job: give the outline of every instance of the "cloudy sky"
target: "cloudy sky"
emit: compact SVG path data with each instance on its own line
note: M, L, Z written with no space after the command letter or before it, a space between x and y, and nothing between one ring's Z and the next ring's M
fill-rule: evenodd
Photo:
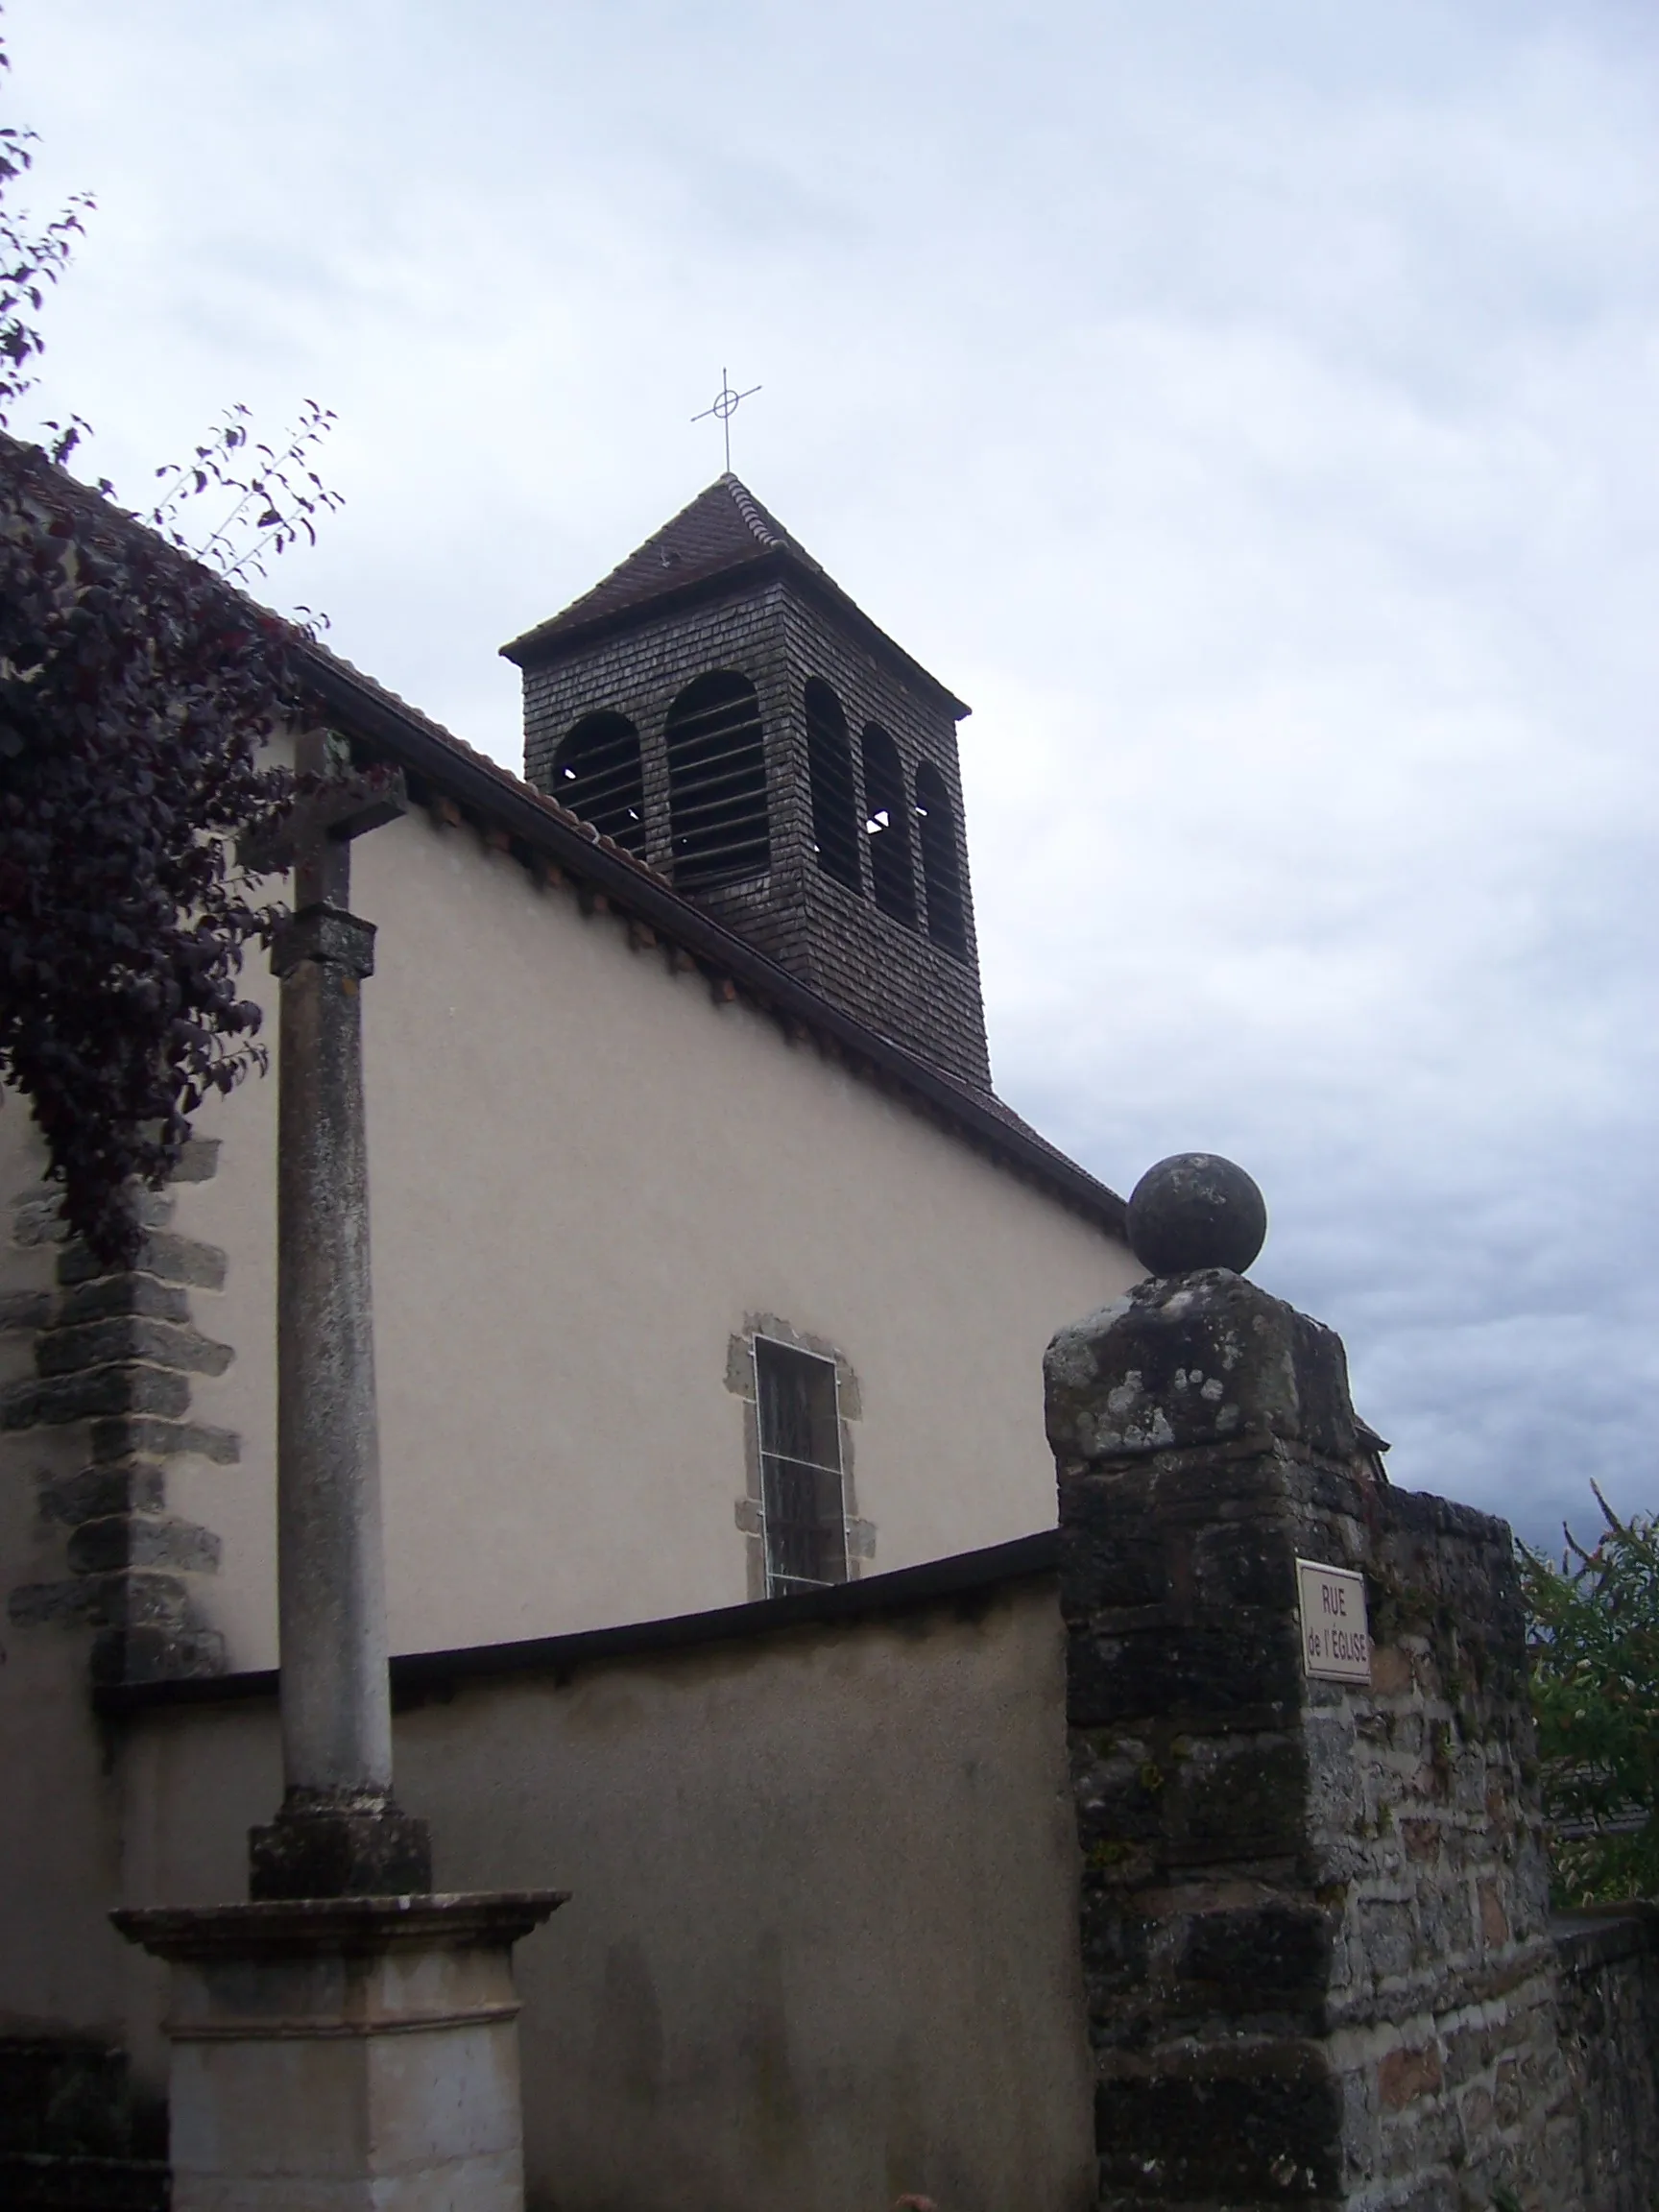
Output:
M1496 1507L1545 1540L1598 1478L1621 1505L1659 1505L1649 1407L1659 1381L1653 880L1659 811L1659 17L1648 0L9 0L12 115L42 133L36 203L89 188L99 212L51 319L47 397L97 425L91 462L129 498L229 399L276 427L307 395L339 411L328 472L349 504L274 594L327 608L336 647L472 741L517 765L516 678L494 648L575 595L719 471L718 433L687 420L732 375L763 388L735 422L734 467L865 607L976 709L963 734L976 899L998 1087L1117 1189L1170 1150L1212 1146L1252 1167L1275 1214L1259 1279L1344 1331L1361 1408L1394 1442L1394 1479Z

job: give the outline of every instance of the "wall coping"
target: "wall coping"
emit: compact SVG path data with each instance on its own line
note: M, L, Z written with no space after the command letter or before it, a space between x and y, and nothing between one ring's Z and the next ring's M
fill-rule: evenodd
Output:
M1051 1528L987 1548L817 1590L693 1613L546 1637L394 1655L389 1662L394 1707L407 1709L449 1693L462 1681L527 1674L565 1677L586 1664L757 1640L814 1626L837 1627L911 1614L954 1601L966 1612L975 1609L1006 1585L1058 1573L1059 1530ZM94 1691L94 1708L104 1719L120 1719L156 1710L275 1699L279 1676L274 1668L204 1677L98 1686Z
M1611 1905L1579 1909L1551 1914L1550 1933L1555 1943L1562 1970L1573 1976L1582 1975L1622 1960L1659 1952L1659 1904L1632 1900Z

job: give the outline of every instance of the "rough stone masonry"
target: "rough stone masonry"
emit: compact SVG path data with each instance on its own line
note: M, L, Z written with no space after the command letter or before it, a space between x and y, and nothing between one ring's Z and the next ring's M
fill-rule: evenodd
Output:
M1122 1301L1056 1336L1047 1356L1047 1421L1058 1462L1072 1767L1084 1862L1083 1949L1095 2082L1100 2203L1111 2212L1296 2205L1398 2212L1564 2212L1584 2202L1575 2095L1557 2032L1557 1980L1533 1768L1522 1613L1505 1524L1380 1479L1358 1436L1340 1338L1223 1266L1151 1278ZM1299 1631L1297 1558L1361 1574L1374 1648L1369 1685L1309 1678Z

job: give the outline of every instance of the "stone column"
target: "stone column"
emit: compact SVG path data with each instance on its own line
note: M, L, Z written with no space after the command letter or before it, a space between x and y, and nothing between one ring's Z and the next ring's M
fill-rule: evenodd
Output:
M1440 2212L1502 2205L1565 2212L1580 2201L1546 1910L1523 1634L1508 1528L1485 1515L1389 1487L1350 1403L1343 1344L1334 1333L1244 1280L1266 1228L1259 1191L1229 1163L1190 1155L1150 1171L1130 1203L1130 1238L1152 1275L1126 1297L1056 1336L1046 1357L1047 1424L1058 1465L1070 1741L1082 1863L1082 1935L1103 2212L1318 2206ZM1319 1655L1319 1621L1302 1619L1303 1586L1351 1605L1338 1648Z
M431 1887L431 1848L423 1825L398 1811L392 1798L392 1749L371 1290L368 1168L361 1056L361 984L373 974L374 928L344 909L319 901L283 925L272 959L281 982L277 1258L278 1396L278 1593L285 1801L276 1820L252 1837L252 1893L258 1898L421 1892Z
M432 1896L428 1832L394 1803L373 1359L360 993L373 969L373 927L349 912L349 838L401 809L383 782L328 775L328 744L319 734L301 748L301 767L315 788L292 834L299 910L281 930L272 959L281 983L277 1265L279 1673L285 1792L275 1820L252 1833L250 1902L117 1912L121 1932L170 1962L172 2212L522 2212L522 2159L511 1947L564 1901L559 1891Z

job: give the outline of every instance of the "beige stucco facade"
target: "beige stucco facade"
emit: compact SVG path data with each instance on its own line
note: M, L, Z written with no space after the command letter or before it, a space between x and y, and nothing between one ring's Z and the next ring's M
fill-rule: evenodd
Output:
M731 1386L733 1344L757 1321L835 1351L845 1363L851 1490L871 1574L972 1550L1052 1525L1054 1477L1043 1435L1041 1351L1056 1324L1100 1305L1137 1274L1127 1251L1077 1214L743 1001L731 1002L567 887L548 888L477 834L420 809L356 846L352 903L379 926L378 967L364 998L377 1338L392 1648L411 1652L530 1638L742 1603L753 1592L748 1403ZM88 1630L75 1618L12 1617L0 1625L0 1754L17 1788L0 1823L0 1885L15 1902L0 1964L0 2027L110 2028L132 1964L104 1940L102 1913L123 1893L133 1837L87 1691ZM275 1665L275 1071L203 1111L198 1133L219 1142L216 1172L172 1190L170 1231L225 1251L224 1286L189 1290L194 1327L234 1352L224 1373L190 1377L190 1418L241 1439L235 1461L175 1455L167 1470L167 1512L219 1539L218 1568L188 1577L232 1671ZM18 1099L0 1110L0 1172L13 1234L2 1256L0 1382L31 1374L35 1335L18 1318L53 1283L58 1251L38 1142ZM88 1456L84 1423L0 1436L0 1549L9 1600L23 1587L72 1589L64 1527L41 1514L42 1477L73 1477ZM251 962L248 984L271 1004L272 982Z
M352 904L379 927L376 974L363 987L377 1348L393 1648L409 1650L534 1636L740 1602L749 1594L744 1407L727 1378L732 1341L761 1316L840 1354L856 1386L844 1395L855 1513L868 1529L866 1573L994 1544L1053 1522L1053 1483L1042 1430L1040 1355L1053 1328L1113 1296L1140 1273L1124 1249L1093 1225L743 1003L719 1004L700 973L675 973L661 949L636 950L616 916L584 912L570 889L539 889L519 863L420 809L356 846ZM276 1074L204 1109L198 1129L222 1141L215 1177L178 1188L174 1227L228 1254L224 1289L191 1294L197 1326L236 1352L225 1374L194 1381L192 1417L239 1432L240 1462L186 1461L171 1475L169 1507L221 1536L224 1558L204 1598L236 1669L274 1665L274 1244ZM37 1170L16 1103L3 1118L12 1190ZM46 1251L12 1254L16 1280L47 1280Z

